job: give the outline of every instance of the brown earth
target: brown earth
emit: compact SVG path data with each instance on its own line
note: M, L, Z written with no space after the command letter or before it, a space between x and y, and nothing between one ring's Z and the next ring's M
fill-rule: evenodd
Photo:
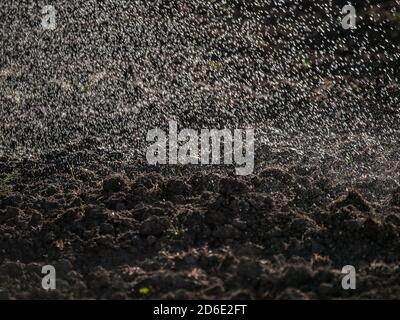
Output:
M178 298L237 299L400 298L400 115L399 111L400 85L398 69L400 46L399 1L354 1L359 17L357 30L343 31L338 20L341 8L347 1L239 1L143 1L107 0L102 5L92 0L79 4L68 1L54 1L58 11L58 26L55 32L45 32L39 27L41 2L1 0L0 19L0 299L80 299L84 298L129 299ZM255 172L247 177L236 177L231 166L149 166L145 160L147 130L166 126L171 119L178 121L180 128L256 128ZM357 290L343 290L341 269L352 264L357 270ZM42 290L43 265L54 265L57 272L57 290Z
M133 172L126 169L123 162L103 167L99 165L90 169L80 166L68 167L58 160L45 164L38 161L14 161L3 157L0 163L3 182L0 204L0 249L2 253L0 272L2 298L108 298L207 298L249 298L253 299L290 298L393 298L399 295L400 208L395 183L386 182L388 195L376 197L372 181L366 186L360 183L358 187L369 191L369 196L353 189L348 190L319 169L298 166L272 167L260 165L258 173L247 177L229 175L217 169L201 170L192 167L190 175L178 168L172 173L161 168L151 168L150 172ZM47 292L41 288L41 267L47 264L55 265L57 272L57 290ZM357 291L344 291L341 286L341 267L351 264L357 269ZM374 187L380 191L382 181Z

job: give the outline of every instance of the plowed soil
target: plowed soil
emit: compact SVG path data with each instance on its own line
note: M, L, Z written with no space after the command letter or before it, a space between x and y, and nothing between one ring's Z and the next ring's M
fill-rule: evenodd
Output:
M63 1L54 2L57 12L57 30L44 32L40 24L42 2L1 0L0 15L0 299L265 299L400 298L400 130L399 108L400 86L398 70L400 34L400 1L354 1L359 17L357 30L342 30L339 17L344 1L260 1L250 5L240 1L156 1L151 4L141 1L109 0L103 6L92 0L79 4ZM147 129L167 127L169 119L177 120L180 128L254 128L256 132L255 169L251 176L235 176L234 166L148 165L145 158ZM57 290L42 290L43 265L54 265L57 272ZM343 290L341 269L352 264L357 272L357 290Z

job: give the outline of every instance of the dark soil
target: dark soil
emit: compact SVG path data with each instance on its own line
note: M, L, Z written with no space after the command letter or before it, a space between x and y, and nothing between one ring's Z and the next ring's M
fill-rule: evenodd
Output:
M337 20L340 9L347 1L281 1L284 5L265 3L247 5L241 0L222 5L213 1L159 1L155 4L115 0L100 5L95 1L86 1L81 5L60 1L56 5L59 12L58 30L45 33L40 27L41 0L34 4L4 0L0 6L0 252L0 299L73 299L92 298L115 299L265 299L400 298L400 129L399 110L400 84L398 71L400 34L399 1L354 1L361 18L357 30L344 31ZM247 177L235 176L233 166L149 166L145 160L147 129L168 126L168 119L177 119L180 128L238 128L250 126L256 129L255 172ZM57 272L57 289L46 291L41 286L43 265L54 265ZM341 269L344 265L353 265L357 272L357 290L343 290Z

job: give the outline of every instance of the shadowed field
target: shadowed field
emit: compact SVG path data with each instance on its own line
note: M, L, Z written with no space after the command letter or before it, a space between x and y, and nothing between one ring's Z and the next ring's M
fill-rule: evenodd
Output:
M348 1L259 1L254 5L238 1L159 1L155 2L114 0L101 4L91 0L77 5L66 1L55 2L57 30L44 30L40 24L42 3L3 1L0 14L0 298L124 298L249 298L253 299L378 298L398 298L400 293L399 253L400 247L399 99L400 1L352 1L358 13L357 30L344 30L341 26L341 9ZM145 159L147 130L167 127L169 120L177 120L179 128L255 128L255 173L244 177L234 176L234 166L150 166ZM53 264L57 271L57 290L47 292L41 288L41 266ZM357 269L357 290L342 290L340 270L347 264Z

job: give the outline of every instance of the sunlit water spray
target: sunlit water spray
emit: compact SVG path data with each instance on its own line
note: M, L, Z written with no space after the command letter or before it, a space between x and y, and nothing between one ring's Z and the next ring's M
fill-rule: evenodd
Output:
M97 154L118 152L124 160L143 162L146 149L146 133L153 128L166 126L169 120L176 119L181 127L200 128L228 128L253 127L256 131L256 161L284 166L291 161L313 165L329 164L336 175L365 177L389 174L398 162L399 114L398 110L399 94L398 64L399 54L399 1L387 1L374 5L362 2L353 3L357 11L357 28L344 29L342 25L344 1L257 1L247 4L241 1L204 1L149 4L143 1L108 1L103 5L91 0L77 6L63 1L55 3L57 27L44 29L40 22L44 13L41 5L31 5L22 10L20 5L7 1L2 7L0 74L1 153L6 156L33 157L60 149L69 151L95 149Z

